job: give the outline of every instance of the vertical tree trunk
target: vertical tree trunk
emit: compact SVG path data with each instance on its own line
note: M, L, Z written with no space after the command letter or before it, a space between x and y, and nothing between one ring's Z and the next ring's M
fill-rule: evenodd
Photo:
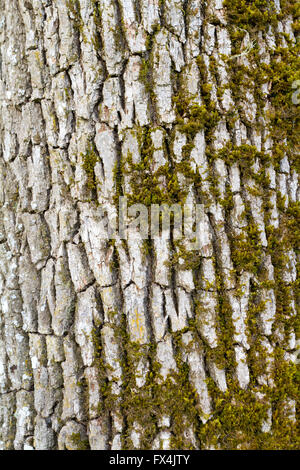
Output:
M0 407L0 448L5 449L219 449L277 449L298 447L299 439L296 432L297 366L297 270L299 266L299 199L297 147L298 80L297 12L295 2L284 0L205 0L0 0ZM173 224L169 238L144 238L131 227L126 238L107 239L104 219L119 215L119 198L126 196L128 205L142 202L148 209L153 204L198 204L200 245L193 251L185 238L177 241Z

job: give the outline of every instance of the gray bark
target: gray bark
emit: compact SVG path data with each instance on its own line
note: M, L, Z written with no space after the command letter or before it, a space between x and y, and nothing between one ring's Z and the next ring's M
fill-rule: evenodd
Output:
M295 330L297 274L297 225L291 225L299 199L298 176L293 149L283 150L290 136L272 136L269 113L272 109L272 79L257 85L249 56L257 47L261 64L268 64L276 46L288 47L280 31L295 42L291 13L276 1L277 24L248 30L237 26L224 7L222 0L138 0L0 0L0 414L0 449L256 448L294 448L296 398L292 371L298 354ZM147 194L155 199L156 190L174 203L183 191L190 204L202 204L200 250L192 252L174 240L104 240L101 235L99 206L116 215L118 197L123 194L148 205ZM238 68L246 75L236 94L233 85ZM283 149L280 159L273 159L275 144ZM239 34L240 53L233 42L234 33ZM260 89L263 99L257 100L256 89ZM183 167L187 160L192 176ZM286 238L285 227L291 227Z

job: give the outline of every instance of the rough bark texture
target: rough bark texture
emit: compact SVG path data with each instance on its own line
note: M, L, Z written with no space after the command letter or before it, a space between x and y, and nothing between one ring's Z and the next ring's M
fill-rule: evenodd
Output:
M296 431L297 381L296 366L297 275L299 239L299 161L296 154L298 105L292 100L293 84L297 77L296 1L149 0L0 0L0 435L1 449L170 449L226 449L297 448L299 440ZM200 250L194 251L171 234L170 239L135 239L107 241L103 238L100 207L117 216L119 195L127 195L129 202L142 204L184 202L202 204Z

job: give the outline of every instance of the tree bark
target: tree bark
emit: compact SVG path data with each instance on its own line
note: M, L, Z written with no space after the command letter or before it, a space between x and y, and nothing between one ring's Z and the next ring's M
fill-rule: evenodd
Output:
M299 295L299 197L297 147L298 101L297 82L298 58L296 4L285 0L240 2L235 0L0 0L0 423L0 449L299 449L297 430L297 299ZM127 237L109 239L105 225L108 215L118 220L120 197L127 197L128 204L143 204L149 211L152 204L199 204L199 247L193 251L186 239L176 240L174 222L169 237L143 237L130 226Z

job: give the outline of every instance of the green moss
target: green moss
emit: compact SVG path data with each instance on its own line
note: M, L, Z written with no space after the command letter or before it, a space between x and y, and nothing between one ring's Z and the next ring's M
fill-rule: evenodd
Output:
M263 251L259 235L260 232L257 226L252 222L248 222L241 235L230 236L232 261L237 272L239 273L243 270L250 272L257 273L262 261Z
M299 378L294 364L287 363L283 358L284 351L276 348L274 355L275 362L273 370L274 388L266 387L260 387L261 397L255 395L258 390L257 383L253 379L247 391L241 390L236 381L231 379L227 379L228 391L224 393L220 392L210 378L208 381L210 394L213 400L214 413L212 418L199 429L199 438L203 445L212 445L224 449L251 449L255 450L298 449L300 442L296 424L290 420L285 404L288 397L297 400L299 385ZM265 369L264 351L257 348L257 353L250 362L251 371L254 375L262 373ZM267 413L270 406L272 407L272 433L262 432L262 424L267 418ZM256 363L258 356L261 362L260 366ZM256 370L252 370L255 363Z
M82 162L82 167L85 171L87 175L87 186L89 190L93 190L97 189L97 181L94 170L95 166L98 161L100 161L99 158L96 148L94 144L90 142L88 145L87 150L85 154L81 154Z
M200 130L205 129L208 134L215 126L220 118L218 113L216 112L214 103L210 102L208 104L200 105L194 102L195 97L187 95L183 88L178 94L173 97L173 101L174 101L178 127L178 130L183 133L188 137L188 143L191 144L191 142Z
M269 0L224 0L224 7L227 8L227 16L231 23L232 24L238 24L240 28L243 28L247 30L259 29L263 29L271 24L276 24L277 20L274 2Z
M275 15L274 3L266 0L240 1L225 1L227 13L231 26L229 30L232 43L232 57L240 55L241 45L247 30L250 35L249 40L254 41L258 31L265 31L266 26L273 25L277 46L274 50L270 50L270 60L268 64L262 61L259 48L256 44L246 55L250 65L246 66L235 60L227 60L227 69L231 78L229 84L233 97L237 103L241 103L238 108L241 116L243 116L243 107L242 102L246 89L253 93L258 108L257 117L261 116L267 118L269 135L274 140L274 150L272 158L276 162L276 146L287 152L290 160L299 172L299 160L296 152L299 129L299 106L292 103L293 83L299 79L299 41L292 41L288 34L275 32L277 21L281 20L289 14L293 15L296 24L299 18L299 10L293 2L285 1L281 6L281 13ZM261 88L263 84L268 84L269 88L268 100L270 100L271 106L265 116L265 97ZM280 45L283 38L287 45Z
M82 440L80 433L72 433L72 434L70 437L71 442L73 443L76 448L76 450L87 450L90 448L88 440Z
M155 347L150 347L153 345L140 346L129 342L127 349L127 360L124 377L125 379L124 399L122 405L122 409L125 414L128 427L128 433L138 422L142 428L142 448L149 449L158 431L157 425L160 418L164 416L170 416L172 423L172 448L187 448L187 443L184 438L182 431L182 420L185 418L190 425L196 424L197 418L197 414L195 390L192 389L188 376L189 372L187 364L182 361L181 354L183 349L180 343L180 334L175 342L176 361L178 372L171 373L168 378L164 380L160 374L160 366L155 359ZM150 361L151 366L146 378L146 384L138 390L135 384L135 372L137 364L143 358ZM125 435L125 446L131 447L130 439Z
M126 195L128 198L128 204L142 203L147 206L154 204L164 204L183 203L187 192L186 190L181 189L179 182L177 173L172 166L172 162L168 162L157 170L153 172L153 155L154 149L151 137L151 128L145 127L140 129L139 138L141 161L137 163L133 163L132 155L128 153L127 157L122 164L123 174L130 176L131 193ZM161 177L165 178L165 182L163 185L160 181Z

